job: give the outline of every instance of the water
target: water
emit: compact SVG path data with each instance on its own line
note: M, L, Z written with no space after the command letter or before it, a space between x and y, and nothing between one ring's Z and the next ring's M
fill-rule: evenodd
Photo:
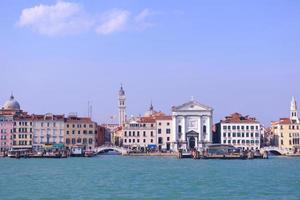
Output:
M268 160L239 160L235 161L223 160L178 160L174 158L141 157L103 156L91 158L73 158L57 160L45 159L0 159L0 200L33 200L38 199L51 200L61 199L65 200L72 199L117 199L206 199L233 199L293 200L300 199L300 158L272 158Z

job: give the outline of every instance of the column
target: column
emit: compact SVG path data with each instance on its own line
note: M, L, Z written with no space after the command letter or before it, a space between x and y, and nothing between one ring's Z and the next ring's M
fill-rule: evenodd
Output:
M177 151L178 148L177 143L178 137L177 122L177 118L178 117L174 116L172 118L172 128L171 137L171 141L172 143L171 148L173 151Z

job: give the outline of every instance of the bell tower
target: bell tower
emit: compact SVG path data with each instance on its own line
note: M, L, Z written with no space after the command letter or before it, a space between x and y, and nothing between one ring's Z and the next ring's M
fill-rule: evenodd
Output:
M297 103L295 99L295 97L292 97L291 105L290 110L290 118L293 123L299 123L299 120L297 112Z
M125 101L126 99L125 92L122 85L121 86L121 87L119 91L119 98L118 96L119 104L118 106L119 110L119 126L124 126L126 120L125 117L125 112L126 108Z

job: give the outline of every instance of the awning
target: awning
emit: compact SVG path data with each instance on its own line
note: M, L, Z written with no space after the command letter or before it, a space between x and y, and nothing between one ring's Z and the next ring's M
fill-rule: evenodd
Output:
M149 147L147 148L152 149L156 149L157 147L157 145L152 144L147 146Z

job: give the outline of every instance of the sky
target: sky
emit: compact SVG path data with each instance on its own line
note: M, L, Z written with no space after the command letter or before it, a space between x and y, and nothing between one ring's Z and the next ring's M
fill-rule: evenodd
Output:
M93 119L99 123L112 123L110 116L117 116L118 91L122 83L126 92L127 116L144 114L152 101L156 110L171 114L171 107L185 103L193 97L199 102L214 108L214 118L215 122L234 112L238 112L256 117L264 126L269 126L271 121L277 120L281 117L288 117L291 98L295 96L300 102L299 84L300 79L300 0L191 0L187 1L173 0L88 0L68 0L63 1L49 0L0 0L0 99L1 105L7 100L12 92L21 105L22 109L30 113L41 114L45 113L66 114L74 112L81 116L86 116L88 112L88 101L93 105Z

